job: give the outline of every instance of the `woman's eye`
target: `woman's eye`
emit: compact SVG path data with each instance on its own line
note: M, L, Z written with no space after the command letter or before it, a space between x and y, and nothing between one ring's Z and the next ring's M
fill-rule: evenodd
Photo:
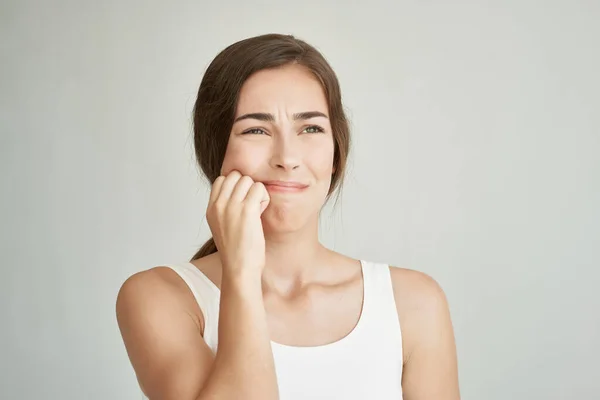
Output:
M262 129L258 128L252 128L243 132L243 134L263 134L265 133Z
M319 126L313 125L315 126L310 126L305 128L305 131L308 133L320 133L324 132L324 129Z

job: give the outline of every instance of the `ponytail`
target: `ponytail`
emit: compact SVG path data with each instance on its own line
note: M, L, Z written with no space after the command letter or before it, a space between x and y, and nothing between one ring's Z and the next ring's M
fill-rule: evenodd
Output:
M217 248L213 238L211 237L197 252L194 256L193 256L191 261L193 261L217 252Z

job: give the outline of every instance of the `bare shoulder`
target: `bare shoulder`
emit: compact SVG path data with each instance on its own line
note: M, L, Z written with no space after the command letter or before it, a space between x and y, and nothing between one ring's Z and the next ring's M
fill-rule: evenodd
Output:
M117 321L124 336L130 328L137 328L141 325L150 323L154 321L161 321L179 311L191 319L199 331L203 332L203 317L193 295L185 283L172 269L162 266L159 266L136 273L129 277L122 285L119 291L116 302L116 311Z
M211 356L210 351L202 339L202 328L197 304L187 286L175 272L167 267L156 267L131 275L122 285L117 296L116 307L117 322L130 360L142 389L150 398L167 398L169 393L195 392L198 384L190 385L185 382L193 381L190 376L201 377L210 364ZM184 395L176 398L186 398Z
M443 289L435 279L426 273L410 269L391 266L390 271L394 292L397 302L397 307L409 310L427 310L434 311L440 307L444 308L447 304L447 300Z
M460 397L456 348L452 323L446 296L440 285L430 276L421 272L404 268L390 267L392 282L398 315L402 331L402 343L404 358L404 369L402 379L403 390L407 398L433 398L443 400L458 400Z
M390 267L390 271L398 315L402 331L402 338L405 362L407 362L419 347L428 346L440 339L434 335L443 335L451 339L453 334L448 302L444 291L438 282L428 274L415 270L397 267Z
M443 290L436 280L423 272L397 267L390 267L390 271L398 315L402 331L402 343L404 358L404 367L402 379L403 390L407 398L433 398L443 400L460 400L460 392L458 382L458 372L456 348L453 328L446 296Z
M176 303L185 304L185 283L170 268L159 266L133 274L122 284L117 297L117 313L130 311L131 308L145 308L154 309L167 301L166 305Z

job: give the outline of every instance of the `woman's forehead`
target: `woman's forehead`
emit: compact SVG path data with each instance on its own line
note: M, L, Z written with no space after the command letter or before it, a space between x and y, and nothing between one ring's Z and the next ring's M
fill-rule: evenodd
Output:
M324 91L319 81L313 76L311 72L300 66L292 65L285 67L260 71L251 76L242 87L238 101L237 114L261 112L273 112L284 108L293 113L312 111L319 111L327 114L327 103Z

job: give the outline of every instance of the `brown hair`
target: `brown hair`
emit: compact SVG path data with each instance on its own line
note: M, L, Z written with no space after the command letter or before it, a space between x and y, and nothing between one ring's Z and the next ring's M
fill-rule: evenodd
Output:
M267 34L245 39L230 45L218 54L205 71L198 93L193 112L193 123L195 154L200 168L211 184L219 177L235 115L239 94L243 84L251 75L261 70L279 67L290 64L302 65L314 74L323 87L328 104L334 142L334 169L330 188L327 198L337 189L341 189L350 147L350 138L349 125L342 105L340 88L336 74L321 53L311 45L290 35L274 34ZM192 258L192 261L208 255L217 251L214 241L211 237Z

